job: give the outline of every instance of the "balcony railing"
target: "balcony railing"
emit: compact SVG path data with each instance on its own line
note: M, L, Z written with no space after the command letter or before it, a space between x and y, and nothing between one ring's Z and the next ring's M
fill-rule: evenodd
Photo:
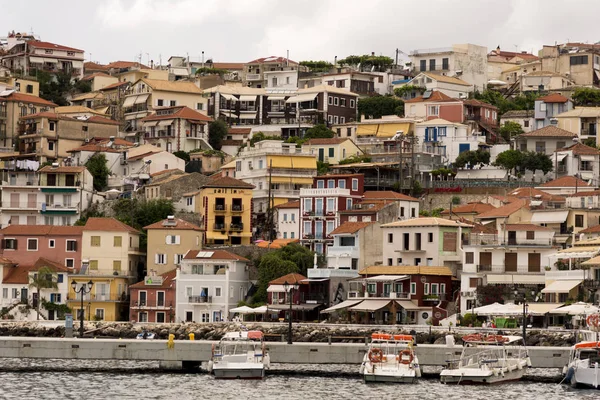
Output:
M407 299L411 299L412 295L408 292L373 292L353 291L355 292L349 291L349 297L354 297L383 298Z
M115 292L109 292L111 293L99 294L90 294L84 295L84 301L96 301L119 302L129 302L129 296L125 293L119 294ZM73 293L69 293L67 297L67 301L81 301L81 296L77 295Z
M262 80L260 74L246 74L246 80L249 81L257 81Z
M231 222L229 231L243 231L243 223L232 223Z
M240 205L233 204L231 207L231 211L234 212L243 212L243 207L244 206Z
M219 212L223 212L223 214L226 210L226 208L225 204L215 204L214 207L214 211Z
M497 235L483 234L472 234L463 240L463 245L482 246L552 246L552 238L527 239L525 238L508 238L498 237Z
M189 296L188 299L188 303L212 303L212 296Z
M223 223L215 223L213 226L213 230L224 231L225 229L225 224Z
M518 267L516 266L510 266L494 264L478 264L477 267L477 272L507 273L541 273L546 271L542 266L537 266L531 265Z
M130 304L131 308L168 308L165 301L159 302L156 301L156 299L149 299L145 301L132 300Z

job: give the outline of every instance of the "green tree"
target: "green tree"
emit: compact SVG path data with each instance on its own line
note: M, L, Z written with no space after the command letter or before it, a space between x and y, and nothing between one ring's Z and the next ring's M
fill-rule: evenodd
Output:
M50 74L44 71L36 71L36 75L40 86L40 97L52 102L60 106L65 106L69 104L65 96L73 89L72 76L67 72L59 72L53 75Z
M338 64L342 66L347 65L358 69L363 72L368 72L373 71L384 72L395 63L392 58L386 56L364 55L358 56L352 55L342 59L338 60Z
M364 98L358 100L358 108L359 114L378 119L385 115L396 115L400 116L404 115L404 102L396 97L387 95L385 96L376 96Z
M93 177L93 186L95 190L100 191L104 190L108 184L108 178L110 174L110 171L107 166L107 159L103 153L97 153L89 158L85 165L88 170Z
M58 289L57 280L54 271L47 266L42 266L34 275L29 277L29 287L30 287L36 290L38 300L36 305L37 319L40 320L40 306L42 302L41 299L40 293L42 289Z
M187 162L191 161L190 160L190 156L188 152L182 151L181 150L173 153L175 156Z
M137 229L142 229L143 227L162 220L175 213L174 207L172 201L164 199L139 200L137 199L119 199L113 206L113 211L117 219Z
M311 72L328 72L333 68L333 64L327 61L315 61L309 60L311 61L302 61L298 64L309 68Z
M526 92L525 94L521 94L512 98L505 98L503 94L498 91L490 89L488 89L482 92L474 92L472 96L476 99L490 104L498 108L498 116L499 116L510 110L533 110L535 105L535 101L539 96L539 94L535 92Z
M421 86L411 85L405 85L398 88L394 89L394 94L398 97L405 99L407 98L409 94L413 93L421 95L426 91L426 88Z
M304 139L329 138L333 138L335 135L333 131L329 129L326 125L322 124L317 124L307 130L305 136L304 134Z
M227 124L223 121L219 120L215 120L209 124L208 131L208 139L209 143L213 149L220 150L222 146L222 141L226 138L228 131Z
M257 132L253 134L251 139L250 140L250 145L254 145L256 143L266 140L282 140L282 138L277 136L272 136L266 135L262 132Z
M197 75L203 75L201 76L208 75L217 75L222 76L228 73L229 73L229 71L224 69L205 67L201 67L203 68L198 68L195 73Z
M339 165L351 164L360 163L362 162L367 163L371 162L371 157L365 156L361 156L353 155L349 157L340 161Z
M499 131L500 135L506 140L504 141L510 142L511 138L512 138L520 134L525 133L524 132L520 124L512 121L507 121L500 127Z
M521 167L524 170L528 170L534 172L537 170L541 170L545 174L546 174L553 170L553 165L552 161L549 156L543 153L539 153L531 151L527 152L524 152Z
M479 149L474 151L475 150L464 151L460 153L453 164L457 168L464 168L468 164L470 169L479 164L489 165L490 159L490 153L486 151L480 150Z
M77 80L74 84L73 86L76 91L80 93L87 93L91 92L92 88L92 85L90 80Z
M600 106L600 90L593 88L577 87L572 95L572 99L575 106Z
M317 160L317 174L320 175L325 175L329 173L329 169L330 165L321 161Z
M509 172L514 170L522 164L523 160L523 153L517 150L506 150L498 155L495 162L492 165L497 166L507 170Z

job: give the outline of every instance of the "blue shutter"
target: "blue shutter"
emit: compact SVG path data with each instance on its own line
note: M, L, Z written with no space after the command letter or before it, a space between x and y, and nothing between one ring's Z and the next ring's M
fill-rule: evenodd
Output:
M459 146L459 154L465 151L469 151L470 149L470 144L468 143L460 143Z
M429 140L429 128L426 128L425 131L425 142L428 142Z

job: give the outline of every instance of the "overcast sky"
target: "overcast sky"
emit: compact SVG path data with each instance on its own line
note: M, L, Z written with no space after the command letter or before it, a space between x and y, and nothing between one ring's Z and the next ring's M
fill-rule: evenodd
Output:
M171 55L189 55L192 60L199 60L204 50L206 59L211 58L217 62L246 62L256 58L273 55L285 56L288 49L292 60L331 60L353 54L374 53L394 57L396 47L407 54L414 49L445 47L455 43L472 43L493 48L499 45L506 51L524 50L537 52L543 44L563 43L567 41L600 42L600 31L596 27L600 6L600 0L426 0L417 1L395 0L103 0L98 2L67 0L40 0L18 1L0 0L2 37L10 30L32 31L43 40L85 50L85 59L104 63L117 60L132 60L141 54L143 62L162 59L163 65Z

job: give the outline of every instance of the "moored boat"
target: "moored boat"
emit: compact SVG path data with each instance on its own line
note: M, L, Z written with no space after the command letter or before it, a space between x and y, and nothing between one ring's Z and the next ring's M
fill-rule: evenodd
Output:
M369 349L365 355L359 371L363 376L364 382L383 382L406 383L413 383L417 378L421 376L421 372L418 360L413 343L413 337L409 335L396 335L384 333L373 333Z
M521 379L527 369L531 364L526 348L522 343L522 337L498 335L472 334L463 337L464 346L460 358L455 360L447 360L447 366L441 371L440 378L442 383L469 384L491 384L517 380ZM453 336L446 339L451 340L453 345Z
M586 340L575 344L572 348L568 363L563 370L565 377L563 381L570 384L574 387L582 386L600 389L600 343L598 335L598 330L600 323L600 317L597 313L587 317L588 327L593 330L580 332L582 334L586 336Z
M214 374L215 378L222 379L262 379L265 375L265 369L270 368L270 359L265 347L263 332L257 331L241 331L239 332L230 332L225 334L218 344L213 346L211 359L208 364L208 370Z

